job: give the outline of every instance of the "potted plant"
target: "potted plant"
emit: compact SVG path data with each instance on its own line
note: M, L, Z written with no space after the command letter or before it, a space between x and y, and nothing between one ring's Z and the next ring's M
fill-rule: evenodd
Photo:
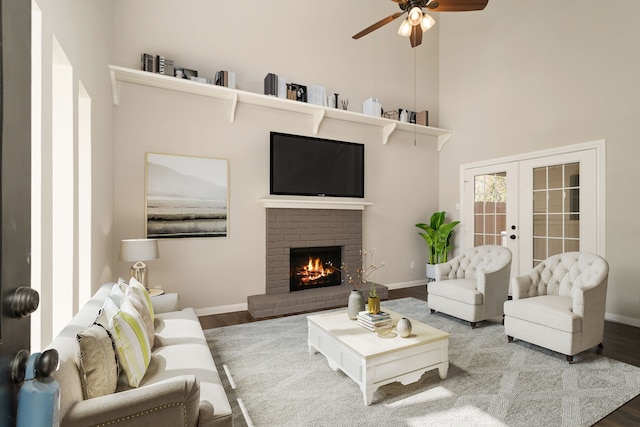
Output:
M368 312L372 314L376 314L380 312L380 299L377 293L376 283L370 282L368 302Z
M425 232L418 232L424 239L428 247L429 257L426 268L427 272L427 278L431 279L435 279L435 264L447 262L448 253L451 248L449 243L453 230L461 221L455 221L447 223L445 221L446 211L432 213L429 224L421 223L415 225Z

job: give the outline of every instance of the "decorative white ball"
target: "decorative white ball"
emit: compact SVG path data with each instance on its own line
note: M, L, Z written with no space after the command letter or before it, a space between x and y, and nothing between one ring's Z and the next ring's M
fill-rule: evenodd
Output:
M403 338L409 337L411 335L412 325L409 319L405 318L401 318L398 322L396 326L396 329L399 336Z

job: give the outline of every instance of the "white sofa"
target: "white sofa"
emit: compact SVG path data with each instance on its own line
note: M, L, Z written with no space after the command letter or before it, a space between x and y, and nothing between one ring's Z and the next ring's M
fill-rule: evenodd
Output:
M179 309L179 299L176 293L151 298L155 314L155 336L150 363L139 387L131 388L121 381L115 393L84 400L80 373L77 360L79 348L77 335L92 324L115 283L105 283L53 341L47 348L54 348L59 352L60 364L54 376L60 385L61 404L60 411L61 426L111 425L124 426L233 426L231 408L196 314L192 308Z
M567 362L573 363L573 356L596 345L602 345L604 330L606 297L609 267L605 259L595 254L576 252L568 252L549 257L526 274L512 279L512 300L504 303L504 320L505 332L510 342L517 338L566 355Z
M467 249L460 255L445 263L436 264L436 281L427 284L428 302L431 313L438 311L470 322L471 327L475 328L477 322L503 315L503 305L508 297L508 289L512 255L508 248L496 245L484 245Z

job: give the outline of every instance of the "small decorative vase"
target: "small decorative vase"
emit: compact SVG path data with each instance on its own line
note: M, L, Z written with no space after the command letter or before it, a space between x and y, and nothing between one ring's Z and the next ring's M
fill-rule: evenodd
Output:
M348 317L352 320L356 320L357 316L360 311L364 311L365 305L365 300L363 295L360 290L352 290L349 295L348 302Z
M378 297L369 297L368 300L368 312L371 314L376 314L380 312L380 298Z
M396 329L399 336L403 338L409 337L411 333L412 327L410 320L406 318L401 318L398 322L396 326Z

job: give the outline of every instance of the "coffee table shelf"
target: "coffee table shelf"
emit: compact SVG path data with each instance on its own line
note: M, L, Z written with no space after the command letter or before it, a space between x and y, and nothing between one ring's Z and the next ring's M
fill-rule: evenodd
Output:
M380 337L375 333L363 328L348 318L346 311L328 313L308 316L308 345L311 356L318 351L326 357L331 368L342 371L358 384L363 394L365 406L372 403L374 391L383 385L398 381L405 385L418 381L423 374L429 370L438 369L440 378L445 380L448 370L448 350L449 334L412 319L412 335L406 338L399 337L387 338ZM402 315L384 308L391 316L395 325Z

